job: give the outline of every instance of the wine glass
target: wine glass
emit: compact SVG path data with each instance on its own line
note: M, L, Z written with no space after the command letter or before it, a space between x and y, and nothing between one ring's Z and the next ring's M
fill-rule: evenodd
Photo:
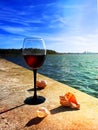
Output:
M39 104L44 102L45 100L46 99L42 96L37 96L36 81L37 69L38 71L39 67L41 67L44 62L46 55L46 48L45 43L43 39L39 37L28 37L24 39L23 43L22 54L24 58L25 61L29 67L33 70L34 78L34 95L30 97L29 97L24 101L26 104L33 105Z

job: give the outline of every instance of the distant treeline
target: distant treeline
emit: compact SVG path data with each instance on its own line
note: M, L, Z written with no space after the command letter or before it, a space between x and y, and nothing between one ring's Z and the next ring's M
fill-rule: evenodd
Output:
M15 56L22 55L22 49L0 49L0 56ZM47 50L47 54L57 54L59 53L53 50Z

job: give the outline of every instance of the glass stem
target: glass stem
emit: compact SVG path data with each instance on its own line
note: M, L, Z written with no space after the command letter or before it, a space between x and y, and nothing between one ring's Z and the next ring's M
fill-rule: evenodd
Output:
M37 99L37 94L36 85L36 81L37 69L35 69L33 70L34 76L34 99Z

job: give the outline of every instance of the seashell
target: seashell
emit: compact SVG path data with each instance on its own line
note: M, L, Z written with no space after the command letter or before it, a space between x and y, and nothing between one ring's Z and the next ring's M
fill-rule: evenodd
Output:
M36 86L41 89L45 88L47 86L47 82L44 80L40 81L38 81L36 82Z
M80 109L80 103L79 105L76 99L75 95L69 92L67 93L63 96L58 97L60 98L60 104L63 106L65 106L75 109L73 108Z
M43 107L40 107L37 111L37 115L39 118L43 118L49 115L50 113L50 112L47 108Z
M60 97L60 104L63 106L71 106L71 103L67 100L66 100L64 96L60 96L59 99Z
M44 80L42 80L41 83L42 86L47 86L47 82Z
M69 99L67 100L73 103L78 104L78 103L76 99L75 95L69 92L65 94L65 98Z
M37 87L40 86L41 82L40 84L40 81L36 81L36 85Z
M80 109L80 104L77 104L71 103L71 106L70 107L74 109Z

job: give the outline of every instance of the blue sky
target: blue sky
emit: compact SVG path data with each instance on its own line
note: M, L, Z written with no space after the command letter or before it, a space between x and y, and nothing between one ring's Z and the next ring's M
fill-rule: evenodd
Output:
M98 52L98 17L97 0L0 0L0 48L20 48L22 47L23 39L28 36L40 36L44 38L46 43L47 49L50 49L55 50L61 52L83 52L85 51Z

